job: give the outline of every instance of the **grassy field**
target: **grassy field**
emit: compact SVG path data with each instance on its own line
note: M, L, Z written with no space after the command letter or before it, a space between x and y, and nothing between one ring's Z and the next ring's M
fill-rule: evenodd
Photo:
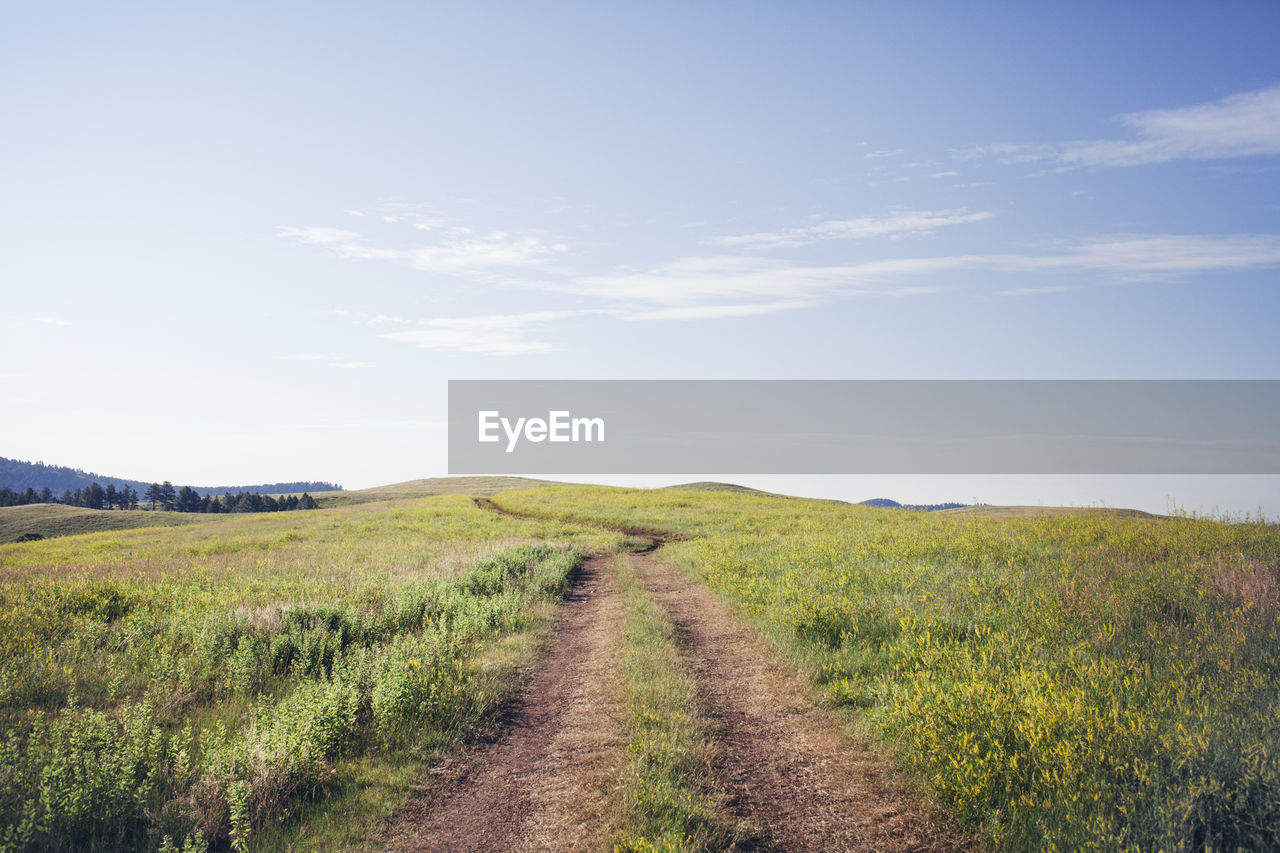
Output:
M490 496L499 492L530 489L553 484L546 481L515 477L487 476L469 477L428 478L361 490L318 493L313 496L321 506L337 506L380 501L454 494L477 496Z
M0 849L353 849L377 843L378 822L401 806L430 761L483 730L537 652L555 606L583 554L619 552L636 543L615 530L672 532L662 556L717 593L808 673L816 696L841 710L849 726L883 743L967 830L999 849L1275 849L1280 841L1280 528L1117 511L1004 508L918 513L713 488L634 490L550 485L513 478L422 481L340 496L314 511L220 516L21 507L46 523L63 516L66 536L0 546ZM708 786L714 753L689 663L669 623L621 556L615 564L625 601L618 674L627 736L615 840L621 849L717 849L733 831L720 794ZM91 516L163 524L73 535ZM469 494L491 494L509 516L478 507Z
M307 512L209 517L169 529L145 528L0 545L0 849L249 849L347 847L400 803L423 761L480 727L536 649L536 637L582 554L618 548L619 535L570 523L524 520L481 511L464 495L360 504Z
M74 507L60 504L34 504L24 506L0 507L0 544L16 542L23 534L33 534L46 538L92 532L133 529L141 527L174 526L191 523L200 519L198 515L142 510L116 510L108 511Z
M1263 524L1232 524L1101 511L1056 513L913 513L726 492L573 488L499 495L495 502L511 511L622 527L674 532L686 538L665 548L668 557L719 592L802 662L825 700L847 708L851 725L866 728L887 743L962 823L1002 849L1276 850L1280 841L1280 529Z
M200 514L152 511L148 509L130 510L99 510L52 504L35 504L26 506L0 507L0 544L15 542L26 533L48 538L94 532L152 527L165 527L196 523L207 520ZM424 479L361 490L318 493L313 496L320 507L333 507L445 495L463 495L486 496L505 491L537 488L550 482L516 477L459 477Z

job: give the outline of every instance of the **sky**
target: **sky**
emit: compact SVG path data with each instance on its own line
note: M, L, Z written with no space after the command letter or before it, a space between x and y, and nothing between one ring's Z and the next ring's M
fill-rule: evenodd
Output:
M446 382L450 379L915 379L1280 379L1280 51L1280 5L1272 3L347 3L97 4L0 4L0 424L0 455L75 466L116 476L206 484L325 478L356 488L445 473ZM1280 515L1280 477L845 477L733 477L775 491L852 499L1099 504ZM597 481L654 484L690 477Z

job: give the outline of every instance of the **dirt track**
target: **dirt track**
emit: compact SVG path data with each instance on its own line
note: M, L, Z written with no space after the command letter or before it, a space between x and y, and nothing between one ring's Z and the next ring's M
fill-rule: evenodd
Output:
M855 744L834 715L814 705L797 675L786 670L712 592L662 564L656 557L637 558L644 582L674 624L692 660L707 714L716 726L723 754L722 781L734 800L735 811L760 831L765 849L788 851L893 851L958 849L956 844L902 787L883 757Z
M644 583L672 621L696 673L704 712L715 728L722 758L718 781L728 793L736 816L760 849L787 851L890 851L959 849L956 843L903 788L883 757L855 744L837 717L813 704L797 674L788 671L713 593L648 555L633 555ZM613 799L622 762L622 715L615 664L621 628L621 597L604 557L589 560L568 600L554 639L513 710L498 742L479 748L462 770L438 780L396 822L394 850L432 851L606 850Z
M618 774L614 764L621 736L612 668L621 620L619 590L602 557L587 561L566 601L560 624L536 671L513 706L499 740L479 749L458 774L434 780L425 795L400 815L392 832L392 849L411 851L499 851L600 850L606 843L608 805Z

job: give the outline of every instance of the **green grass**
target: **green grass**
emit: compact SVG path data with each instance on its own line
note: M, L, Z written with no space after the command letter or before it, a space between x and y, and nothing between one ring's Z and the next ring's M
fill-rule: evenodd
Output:
M678 533L663 555L716 591L804 665L818 694L882 740L959 821L998 849L1270 849L1280 842L1280 527L1094 509L992 508L963 512L915 513L720 489L634 490L555 486L520 479L477 478L400 484L307 512L217 516L140 512L147 522L174 523L0 545L0 849L160 849L186 842L223 849L356 849L375 846L378 823L404 803L409 783L431 759L484 729L545 635L549 614L580 554L623 550L633 539L611 529ZM628 751L617 843L625 849L713 849L727 837L690 673L663 615L620 562L627 603L622 673L628 711ZM495 502L532 519L483 511L465 493L409 498L433 490L490 491L514 485ZM79 510L86 517L127 517L130 513Z
M633 561L623 554L612 561L624 598L623 650L620 661L627 718L626 768L622 779L620 827L615 837L615 851L630 853L662 851L711 851L726 849L733 837L733 825L714 777L714 749L699 708L695 678L678 645L672 625L638 579Z
M98 510L54 504L35 504L0 508L0 544L16 542L23 534L35 534L43 538L146 527L161 527L182 525L197 521L198 517L188 514L142 510Z
M699 481L662 487L670 490L691 491L726 492L744 494L767 495L774 496L770 493L740 485L714 481Z
M728 493L590 488L550 488L497 496L496 502L510 510L609 525L671 531L687 537L663 549L671 560L700 578L807 664L816 690L882 739L961 823L999 849L1277 849L1280 839L1280 528L1260 523L1231 524L1191 518L1153 518L1100 511L994 517L980 513L922 513Z
M341 506L368 502L417 498L451 494L475 496L489 496L501 492L537 488L544 485L552 485L550 481L537 480L518 477L484 476L419 479L390 485L359 490L317 493L313 496L321 506Z
M580 555L620 547L620 535L562 522L528 521L479 510L467 496L456 495L287 513L203 517L182 527L127 530L0 546L0 849L162 849L166 844L267 849L351 847L403 802L407 783L426 761L482 729L531 655Z

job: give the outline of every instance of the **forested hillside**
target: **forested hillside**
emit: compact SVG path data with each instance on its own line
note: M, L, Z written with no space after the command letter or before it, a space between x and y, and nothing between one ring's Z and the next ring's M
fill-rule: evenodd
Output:
M128 487L142 495L150 484L145 481L108 476L65 466L50 465L43 462L30 462L0 457L0 486L21 493L30 488L37 492L47 489L60 496L64 491L87 488L96 482L103 487L114 486L118 489ZM296 481L259 484L223 486L197 486L192 488L202 496L217 496L247 492L266 494L283 494L307 492L325 492L342 490L340 485L319 481Z

